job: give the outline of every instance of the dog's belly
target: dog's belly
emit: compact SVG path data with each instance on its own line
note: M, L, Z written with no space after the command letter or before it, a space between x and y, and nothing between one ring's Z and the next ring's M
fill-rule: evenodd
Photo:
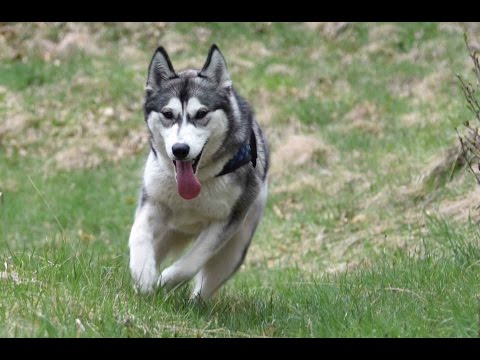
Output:
M200 232L214 222L220 222L228 220L232 210L232 206L229 201L221 201L221 199L216 199L216 201L202 201L194 202L181 199L181 205L176 202L173 204L169 204L169 214L167 222L167 226L170 230L192 236L198 236Z
M188 235L195 236L199 235L202 230L211 222L211 220L199 214L195 211L184 211L173 213L171 217L170 216L168 220L167 227L171 230L183 234Z

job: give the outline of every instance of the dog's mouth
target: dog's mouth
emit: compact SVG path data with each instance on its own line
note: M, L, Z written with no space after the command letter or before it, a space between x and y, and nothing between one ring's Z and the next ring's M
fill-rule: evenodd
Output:
M197 168L201 157L203 152L203 148L202 150L196 158L192 161L187 161L190 162L192 164L192 168L195 175L197 172ZM181 160L172 160L173 163L175 167L176 172L177 170L177 162L185 162Z
M186 200L190 200L198 196L201 190L201 185L196 175L203 150L203 148L199 155L192 161L173 160L174 165L176 173L177 189L180 196Z

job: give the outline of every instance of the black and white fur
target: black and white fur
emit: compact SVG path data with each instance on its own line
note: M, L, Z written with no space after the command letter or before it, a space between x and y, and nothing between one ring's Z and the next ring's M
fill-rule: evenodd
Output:
M243 262L251 241L264 210L267 198L268 150L262 131L246 101L238 95L233 87L224 58L216 45L212 45L202 70L188 70L176 73L165 50L161 47L156 50L149 66L144 107L145 118L150 135L150 149L143 176L143 186L129 240L130 258L130 270L137 290L142 293L149 293L159 286L169 290L176 288L195 278L195 284L192 297L207 300L230 278ZM183 199L177 191L175 156L172 149L178 143L187 144L190 150L185 160L196 162L195 174L201 184L201 190L198 196L190 200ZM257 164L249 163L225 175L217 176L225 165L252 136L252 130L256 141ZM170 266L159 272L162 261L170 254L178 255L192 242L192 246Z

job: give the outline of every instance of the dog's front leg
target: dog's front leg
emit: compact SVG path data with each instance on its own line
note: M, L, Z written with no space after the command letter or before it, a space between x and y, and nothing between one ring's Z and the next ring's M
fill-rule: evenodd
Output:
M131 231L129 239L130 257L130 268L136 289L142 293L147 293L153 290L158 281L158 275L157 266L155 258L155 237L158 232L160 216L158 207L153 206L147 202L142 207L138 209Z
M240 222L237 221L233 222L219 222L212 224L203 231L201 233L188 253L186 254L161 273L160 280L160 285L168 290L176 288L187 282L195 276L209 259L216 254L238 229Z

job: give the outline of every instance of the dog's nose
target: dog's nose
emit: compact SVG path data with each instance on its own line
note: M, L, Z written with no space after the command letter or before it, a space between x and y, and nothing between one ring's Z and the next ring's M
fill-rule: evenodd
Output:
M184 159L188 154L190 149L188 145L184 143L177 143L172 146L172 151L174 155L177 159Z

